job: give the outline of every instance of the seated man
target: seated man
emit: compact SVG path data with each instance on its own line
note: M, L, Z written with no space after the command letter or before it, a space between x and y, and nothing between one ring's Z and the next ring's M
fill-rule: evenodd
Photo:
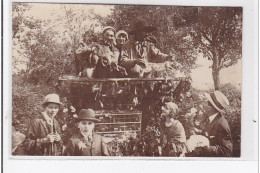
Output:
M232 156L233 148L233 142L231 134L230 126L225 118L222 114L226 108L229 104L229 102L226 96L221 92L216 90L215 92L210 94L208 93L204 93L207 99L207 101L203 103L203 111L208 117L206 121L206 130L210 142L210 146L207 146L207 153L209 153L205 156L224 157L230 157Z
M168 55L163 53L158 49L154 46L154 44L149 41L146 40L147 34L153 31L157 28L148 25L145 21L139 20L135 25L133 30L129 32L130 35L134 35L134 41L125 43L124 47L123 47L121 55L122 57L119 62L119 66L120 65L126 69L129 74L131 74L131 77L134 77L139 74L143 72L143 70L147 65L148 62L155 62L157 63L166 61L172 59L172 57Z

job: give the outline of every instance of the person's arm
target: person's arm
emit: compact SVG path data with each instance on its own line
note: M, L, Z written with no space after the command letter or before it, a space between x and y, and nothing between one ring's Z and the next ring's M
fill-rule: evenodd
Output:
M119 65L123 67L127 70L129 70L135 66L135 64L136 64L134 59L131 59L131 56L129 50L130 52L130 48L128 47L123 47L121 53L121 58L119 60Z
M67 144L66 147L65 152L64 150L64 155L67 156L75 156L75 150L76 144L72 141L74 140L70 139Z
M27 136L29 140L33 141L38 145L36 146L41 146L41 145L46 143L50 143L50 139L47 136L43 138L39 138L39 134L37 134L39 129L39 120L36 119L32 121L27 130Z
M228 125L226 126L220 125L218 131L218 135L216 139L210 139L211 143L216 143L216 145L210 145L208 149L211 152L215 155L221 157L231 157L232 155L233 147L233 143L232 141L230 129Z
M102 138L101 141L101 155L104 156L110 156L110 154L106 144Z
M35 119L30 123L30 124L28 128L26 133L28 146L27 147L28 154L35 154L36 151L44 144L50 143L54 138L51 136L47 136L43 138L39 138L38 130L39 128L39 120Z
M161 51L152 44L150 44L151 53L152 55L151 54L152 58L152 61L157 63L161 63L172 59L172 56L171 56L167 54L162 53Z

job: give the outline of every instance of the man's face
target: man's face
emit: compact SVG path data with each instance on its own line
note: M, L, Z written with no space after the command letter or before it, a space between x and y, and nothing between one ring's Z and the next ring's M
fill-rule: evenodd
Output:
M114 41L114 32L111 30L107 30L106 32L105 30L104 37L104 41L109 43L113 43Z
M54 103L49 103L45 108L47 115L51 118L55 117L59 110L59 105Z
M147 38L148 33L145 31L138 31L136 34L135 39L138 41L143 41L146 36Z
M89 134L92 133L93 129L94 129L95 125L93 121L83 120L82 119L79 123L78 128L80 129L81 133L85 134Z
M201 111L208 116L210 116L216 112L216 110L211 104L209 101L206 101L202 103L201 106Z

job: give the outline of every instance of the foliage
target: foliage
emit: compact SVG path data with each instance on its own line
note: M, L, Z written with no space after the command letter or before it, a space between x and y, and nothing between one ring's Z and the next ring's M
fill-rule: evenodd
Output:
M195 62L197 54L195 47L188 36L191 31L191 27L185 26L180 27L180 23L184 20L182 16L191 16L194 14L188 12L192 11L189 8L172 6L146 6L124 5L116 5L114 11L115 20L116 24L116 29L123 29L127 31L127 32L131 31L133 26L137 19L145 20L152 26L158 27L156 31L152 33L159 42L155 45L159 48L164 52L173 55L175 58L175 63L179 63L181 65L177 68L189 75L191 69L195 68Z
M177 118L184 126L187 138L192 134L195 126L194 116L199 114L199 106L203 98L200 91L190 88L190 80L183 81L177 86L171 83L157 84L153 83L147 84L136 84L129 87L128 83L113 83L101 86L97 83L92 85L78 84L65 86L58 82L58 77L63 74L70 74L75 73L74 56L76 50L82 41L89 44L95 41L100 41L100 35L94 28L110 25L118 29L131 30L131 24L139 18L147 20L150 25L158 27L154 34L158 40L157 47L164 52L174 55L174 68L179 69L187 74L195 67L195 62L198 51L208 58L213 60L213 71L232 65L241 57L241 8L197 7L151 6L116 5L112 15L105 17L96 14L91 11L87 14L82 8L79 12L71 6L62 4L61 8L65 14L55 21L57 25L62 25L66 29L58 32L53 25L53 21L41 20L24 16L24 12L31 7L26 3L13 3L13 44L19 47L19 56L13 55L14 67L25 64L26 69L18 74L13 74L12 99L13 109L12 122L17 131L25 133L30 120L36 117L42 109L41 103L45 95L55 92L59 92L65 107L60 110L57 116L63 128L62 138L66 142L68 138L76 129L75 122L78 112L81 108L88 107L95 109L142 109L144 118L143 122L143 133L138 135L137 138L131 137L123 140L115 139L108 144L113 155L134 156L160 156L160 132L159 128L160 114L160 109L164 101L169 100L175 101L180 110ZM240 152L241 116L241 93L232 86L228 84L219 88L230 100L230 106L225 116L230 125L234 141L235 156L239 156ZM152 77L174 77L170 70L159 73ZM108 95L107 99L101 96ZM89 26L88 21L93 21ZM198 112L193 112L195 107Z
M207 58L213 62L212 68L212 72L214 83L215 89L219 89L220 85L219 78L219 71L223 68L225 68L237 63L238 59L241 59L242 55L242 8L224 7L199 7L197 15L194 16L194 20L197 22L193 24L193 31L190 35L193 41L194 41L194 45L198 46L198 50L202 53L205 58Z
M46 83L51 85L55 85L55 81L57 81L59 76L64 73L72 73L74 68L71 68L71 64L73 61L71 57L66 54L64 45L59 44L55 42L56 36L55 38L56 33L50 30L45 31L41 30L37 30L34 32L26 32L26 38L20 41L23 42L25 49L24 56L29 59L27 66L26 73L26 80L31 83L38 84Z
M29 10L31 6L27 3L14 2L12 5L12 15L13 17L12 22L13 38L14 38L19 31L20 30L22 29L21 26L23 24L30 24L28 19L26 19L24 15L23 15L25 11ZM30 27L33 28L33 26ZM31 25L27 25L29 26Z
M25 133L25 132L30 121L31 120L37 116L38 116L42 109L41 105L44 98L47 94L55 92L55 88L52 87L47 85L36 85L28 83L24 83L23 80L23 75L22 73L17 75L13 75L12 96L12 125L17 128L15 129L18 131Z

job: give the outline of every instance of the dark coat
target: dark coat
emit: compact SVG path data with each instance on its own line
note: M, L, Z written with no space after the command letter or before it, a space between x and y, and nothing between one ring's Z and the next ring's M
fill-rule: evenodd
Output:
M108 156L110 155L106 146L106 145L102 139L103 138L99 135L94 133L93 136L93 138L91 142L87 141L79 131L78 134L74 135L68 142L66 148L65 155L70 156Z
M214 119L213 121L206 126L206 132L208 133L208 137L210 142L210 145L209 150L210 156L217 157L230 157L232 156L233 144L230 128L228 123L226 119L219 113Z
M46 121L43 115L41 114L40 116L31 121L31 122L27 130L28 145L27 149L29 155L36 155L40 156L45 155L60 155L58 151L60 149L61 152L62 142L62 141L51 143L46 143L46 139L47 135L51 133L51 127ZM54 118L53 134L54 133L61 133L61 129L59 124L57 120Z

